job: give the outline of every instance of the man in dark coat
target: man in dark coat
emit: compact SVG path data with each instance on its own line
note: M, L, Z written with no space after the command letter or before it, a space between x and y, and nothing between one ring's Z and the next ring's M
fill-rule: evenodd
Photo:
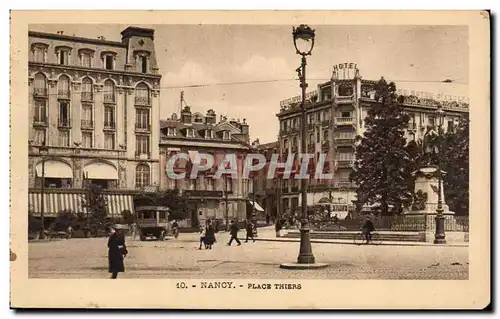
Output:
M254 226L252 222L252 221L247 219L246 222L245 226L246 230L246 238L245 242L248 242L248 239L251 238L255 243L254 234Z
M237 224L234 220L231 222L230 231L231 237L229 242L228 243L229 246L231 246L233 240L235 240L240 247L241 243L237 237L239 229Z
M116 279L119 272L124 272L124 258L128 253L126 248L124 236L116 231L114 228L110 228L110 235L108 241L108 253L109 271L112 275L111 278Z

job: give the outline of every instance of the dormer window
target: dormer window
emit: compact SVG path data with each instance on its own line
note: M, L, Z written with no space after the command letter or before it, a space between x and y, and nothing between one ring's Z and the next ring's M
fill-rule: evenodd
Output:
M141 50L142 51L135 51L135 55L134 53L136 66L136 71L142 73L149 73L150 56L150 52Z
M94 51L89 49L82 49L78 51L80 59L81 65L82 67L91 68L92 66L92 62L94 54Z
M203 123L203 118L201 117L196 117L195 119L195 123Z
M189 137L193 138L194 136L194 129L190 128L189 127L186 131L186 136Z
M45 63L46 61L46 54L48 49L48 45L43 43L35 43L32 45L33 61L36 62L41 63Z
M230 132L228 131L223 131L223 140L230 140Z
M167 130L167 136L175 136L176 134L176 129L173 127L168 127Z
M205 138L208 139L213 139L213 131L211 130L206 130Z

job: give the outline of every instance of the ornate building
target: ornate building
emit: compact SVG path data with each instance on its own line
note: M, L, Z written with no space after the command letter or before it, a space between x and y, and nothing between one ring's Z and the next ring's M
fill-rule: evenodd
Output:
M241 220L250 217L246 214L252 211L249 195L252 191L251 179L240 178L245 157L250 150L249 139L249 126L245 120L229 120L222 115L218 122L215 111L209 109L205 115L198 112L191 112L190 106L185 106L180 115L174 114L169 119L160 121L160 152L162 171L160 179L160 189L179 189L188 202L191 214L185 217L190 220L193 226L208 218L226 221L233 219ZM194 162L195 152L212 155L214 159L213 169L208 171L200 171L196 179L189 179L190 163ZM222 178L215 178L215 170L221 163L226 154L235 154L237 160L238 178L234 179L230 176L222 175ZM177 173L187 172L187 177L183 179L170 179L166 171L167 160L176 153L189 154L190 160L177 160L173 169ZM263 209L257 204L256 208L259 212Z
M368 110L375 101L374 81L362 79L359 74L359 70L355 69L352 77L347 76L342 78L339 69L335 65L331 81L319 84L316 91L308 93L306 106L307 126L307 150L301 150L300 143L301 136L300 127L300 97L293 97L280 103L281 109L277 116L280 123L279 140L279 153L283 162L291 152L296 154L300 152L315 154L316 163L320 152L327 154L324 173L334 173L334 180L321 180L309 179L307 205L315 205L323 198L329 198L335 202L347 204L351 212L354 208L352 202L356 199L355 190L356 186L348 180L355 160L354 148L355 137L364 133L364 119L367 115ZM463 101L439 101L429 98L420 92L405 92L404 109L411 117L410 122L405 134L408 139L418 140L422 138L426 128L435 124L435 112L438 102L442 104L446 113L445 130L452 130L462 115L469 112L469 105ZM281 195L280 212L287 214L295 212L300 204L300 180L282 180Z
M131 193L135 190L158 184L159 171L158 134L152 134L159 131L160 76L154 48L154 30L128 26L121 34L121 42L105 40L102 36L95 39L66 35L61 31L53 34L29 31L30 54L28 68L29 90L29 207L34 214L40 214L41 197L40 190L43 165L45 179L45 216L54 216L63 210L82 211L81 200L84 177L90 183L102 186L108 194L109 213L115 215L126 209L133 210ZM42 152L41 145L46 145L47 152Z

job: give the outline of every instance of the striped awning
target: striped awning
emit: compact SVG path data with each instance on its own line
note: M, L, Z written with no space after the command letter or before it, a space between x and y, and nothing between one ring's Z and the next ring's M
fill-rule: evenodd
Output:
M44 216L51 217L55 217L61 212L67 210L76 213L80 212L87 213L86 208L82 207L83 194L59 193L44 193ZM28 193L29 198L28 197L29 210L36 216L40 216L42 209L42 193Z
M124 210L128 210L132 213L134 213L133 200L133 195L123 195L113 194L111 195L106 195L108 206L108 215L114 217L119 217Z
M44 193L44 216L49 217L56 217L61 212L66 210L75 213L81 212L87 215L87 208L83 207L82 203L86 195L79 193ZM121 216L121 214L124 210L128 210L134 214L133 201L133 195L106 194L106 198L108 207L108 215L116 217ZM41 216L41 205L42 197L41 193L29 193L29 210L36 216Z

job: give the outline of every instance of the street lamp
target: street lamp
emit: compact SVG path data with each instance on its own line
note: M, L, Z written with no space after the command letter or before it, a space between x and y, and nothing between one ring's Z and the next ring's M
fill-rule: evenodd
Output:
M306 136L307 132L306 123L306 113L305 104L307 83L306 82L306 56L310 55L314 46L315 36L315 30L306 25L302 24L296 28L293 28L293 40L297 55L301 55L301 66L296 69L299 77L301 90L302 90L301 101L301 151L303 152L307 149L306 142ZM301 211L302 215L300 233L300 249L296 264L282 264L281 268L302 269L326 267L326 264L316 264L311 245L310 238L310 230L307 212L307 183L306 179L301 179Z
M442 205L442 182L441 159L441 151L442 153L441 141L442 127L444 123L445 117L444 111L439 103L436 113L436 118L438 130L437 154L438 168L438 201L435 220L436 226L434 244L446 244L445 234L445 230L444 226L445 218L443 214L444 210Z
M45 192L45 158L48 154L48 147L46 146L46 142L45 138L42 144L38 149L39 153L39 154L42 160L42 164L41 195L41 210L40 214L41 218L41 228L40 239L45 239L45 227L44 218L45 200L44 196Z

